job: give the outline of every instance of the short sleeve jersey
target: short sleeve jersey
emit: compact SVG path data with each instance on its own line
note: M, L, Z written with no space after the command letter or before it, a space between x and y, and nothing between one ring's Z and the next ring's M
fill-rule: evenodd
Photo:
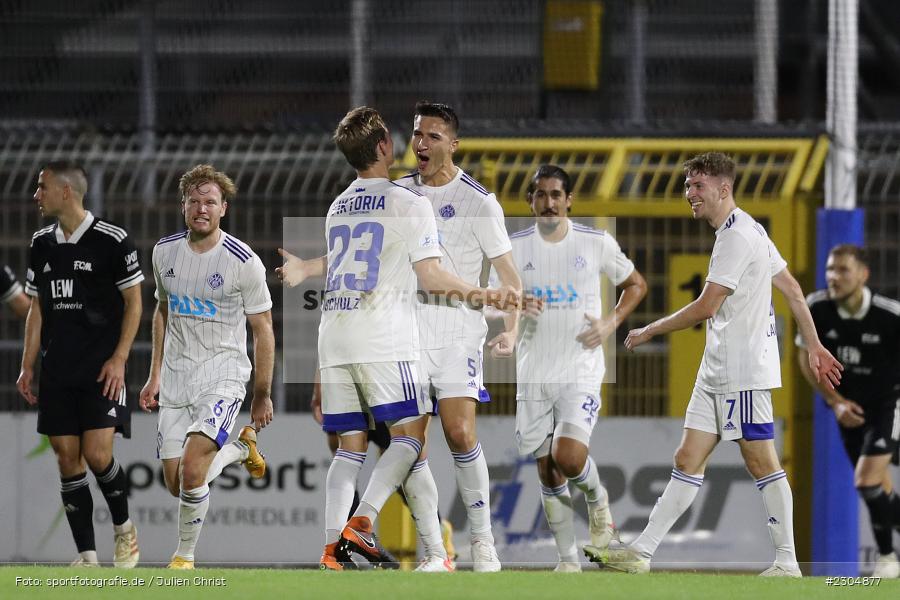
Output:
M119 340L124 309L122 290L137 285L144 279L137 252L126 230L87 211L85 218L67 240L58 223L36 231L32 238L25 290L28 295L39 299L42 317L41 337L42 375L59 382L88 382L96 380L103 363L110 358Z
M23 288L16 278L15 274L9 266L4 265L2 270L0 270L0 302L7 303L11 301L16 296L23 291Z
M820 290L808 295L807 300L820 341L844 366L841 382L838 390L841 395L865 407L874 407L887 403L893 403L900 395L900 312L900 302L872 293L868 288L864 288L862 305L856 314L850 314L828 297L827 290ZM802 338L798 335L796 341L799 345L804 346Z
M605 366L602 346L587 350L575 338L589 326L584 314L601 317L603 313L600 279L605 275L615 286L620 284L634 272L634 266L611 235L605 231L593 229L570 221L567 235L559 242L547 242L533 226L510 236L514 260L522 278L524 291L542 299L545 311L536 319L523 318L517 348L517 381L521 383L557 383L563 385L574 385L580 389L597 393L602 382Z
M318 345L320 368L350 364L419 360L420 350L416 315L417 297L417 280L412 264L424 259L441 257L435 220L427 199L384 178L358 178L331 204L326 217L327 270Z
M781 386L781 379L774 309L772 302L772 278L787 266L763 227L744 211L736 207L717 231L706 281L721 285L731 290L716 314L706 322L706 345L696 382L697 386L713 393L728 393L737 391L774 389Z
M505 226L503 211L495 196L460 168L448 184L437 187L424 185L416 172L401 178L396 183L427 196L430 201L436 221L442 255L441 266L472 285L479 285L486 259L493 259L511 251L511 245ZM437 349L462 342L479 344L486 334L487 326L481 311L460 302L448 303L445 297L431 297L428 302L420 305L419 320L423 349Z
M168 314L160 382L160 405L168 407L190 406L201 396L220 395L226 398L244 398L252 368L247 352L246 316L265 312L271 309L272 301L266 282L265 268L258 256L245 243L221 230L216 246L205 252L195 252L188 244L187 231L159 239L154 248L152 257L157 299L168 307Z

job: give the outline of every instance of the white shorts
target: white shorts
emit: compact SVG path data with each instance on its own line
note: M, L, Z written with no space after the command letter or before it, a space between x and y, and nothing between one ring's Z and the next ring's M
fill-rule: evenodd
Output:
M220 395L205 395L198 398L193 406L174 408L160 406L159 413L157 443L157 458L168 459L181 457L188 433L198 432L214 441L220 449L227 440L233 428L243 400L242 398L224 398Z
M465 344L449 346L438 349L423 350L421 354L426 384L430 384L430 396L438 400L448 398L467 397L482 402L490 402L490 397L483 385L483 340L478 344Z
M774 439L773 411L770 390L754 390L716 394L695 386L686 413L684 427L712 433L720 436L722 440L733 440L744 439L748 441Z
M516 404L516 432L515 437L518 450L522 456L535 452L553 433L558 424L565 423L576 427L585 432L588 440L596 424L601 403L600 395L595 392L581 391L574 387L560 389L560 393L557 397L531 400L519 400Z
M359 363L320 368L322 393L323 430L331 432L353 431L358 430L365 431L373 427L375 422L388 422L428 413L431 403L424 391L415 360L398 362Z

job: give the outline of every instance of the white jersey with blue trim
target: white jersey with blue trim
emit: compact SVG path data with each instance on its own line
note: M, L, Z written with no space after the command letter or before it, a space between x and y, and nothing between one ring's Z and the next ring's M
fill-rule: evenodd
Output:
M503 210L495 196L458 167L457 173L449 183L438 187L424 185L416 172L401 178L396 183L425 195L429 198L435 216L442 255L441 264L444 269L455 274L471 285L479 286L486 259L494 259L510 251L511 247L505 226ZM423 349L438 349L463 342L481 344L487 332L487 326L481 311L459 301L440 296L429 298L428 302L420 304L419 323Z
M560 226L567 224L568 230L564 238L556 243L545 240L534 225L511 235L513 258L522 278L524 291L542 299L544 310L538 318L523 317L517 348L517 400L539 400L541 395L525 384L557 384L561 386L574 386L580 390L598 392L603 379L605 364L602 346L587 350L575 338L590 326L584 315L603 316L601 297L601 276L605 276L616 286L629 278L635 267L610 233L565 220Z
M764 228L743 210L736 208L717 230L706 281L721 285L732 291L726 298L714 316L706 322L706 345L696 381L697 386L710 392L721 394L749 390L767 390L781 387L781 377L776 324L772 298L772 278L784 269L787 265Z
M440 257L435 220L427 199L384 178L357 178L332 204L326 216L327 271L318 342L320 368L360 363L418 361L420 352L416 317L417 281L412 264L424 259Z
M221 230L216 246L205 252L198 253L191 249L187 240L188 231L161 238L153 248L152 261L157 289L155 295L168 309L159 399L160 405L173 408L193 405L200 396L216 394L226 398L244 398L252 367L247 352L246 316L271 310L272 302L266 282L265 268L258 256L245 244Z

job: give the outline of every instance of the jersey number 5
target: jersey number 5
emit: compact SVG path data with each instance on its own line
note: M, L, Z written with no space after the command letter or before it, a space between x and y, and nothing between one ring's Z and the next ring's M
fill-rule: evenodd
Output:
M382 225L377 222L361 222L356 225L351 232L349 225L337 225L331 228L328 235L329 257L334 257L329 264L326 282L326 291L335 291L341 288L342 284L346 289L354 291L372 291L377 283L380 266L380 254L383 244L384 230ZM341 269L342 261L350 246L351 240L358 240L357 249L354 254L354 261L358 263L365 263L365 270L359 273L349 272L345 269ZM369 242L367 248L361 248L367 236Z

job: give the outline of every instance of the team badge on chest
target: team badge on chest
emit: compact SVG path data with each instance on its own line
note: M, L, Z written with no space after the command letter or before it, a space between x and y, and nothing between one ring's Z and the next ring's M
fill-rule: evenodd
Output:
M587 265L587 261L584 257L579 255L575 257L574 263L574 267L576 270L580 270L584 269Z
M455 216L456 212L452 204L447 204L440 208L439 213L441 217L445 220L447 220Z
M221 287L224 283L224 279L222 275L217 272L208 277L207 282L211 289L215 290Z

